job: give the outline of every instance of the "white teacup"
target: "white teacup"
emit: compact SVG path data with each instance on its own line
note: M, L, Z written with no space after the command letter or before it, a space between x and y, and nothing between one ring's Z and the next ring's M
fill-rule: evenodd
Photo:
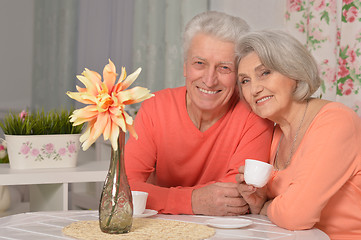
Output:
M139 215L144 213L146 206L146 205L148 194L147 192L137 191L132 191L132 195L133 211L133 215Z
M273 165L257 160L250 159L246 159L245 162L244 178L246 183L249 185L252 185L258 188L260 188L266 185L269 179L273 169Z

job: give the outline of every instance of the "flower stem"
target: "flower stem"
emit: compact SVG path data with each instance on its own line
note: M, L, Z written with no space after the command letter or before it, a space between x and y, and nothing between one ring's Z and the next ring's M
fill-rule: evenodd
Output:
M112 208L111 213L109 217L107 222L107 226L109 226L110 223L114 214L116 206L117 206L118 197L119 191L119 187L120 186L116 185L116 190L115 201L117 202L114 202ZM120 175L121 171L120 169L121 165L118 160L117 162L115 163L118 165L117 170L115 173L118 179L118 180L115 182L120 183ZM121 159L120 158L115 156L119 155L119 140L118 142L118 148L115 152L112 147L113 155L112 157L116 157L117 160ZM114 182L114 177L113 180Z

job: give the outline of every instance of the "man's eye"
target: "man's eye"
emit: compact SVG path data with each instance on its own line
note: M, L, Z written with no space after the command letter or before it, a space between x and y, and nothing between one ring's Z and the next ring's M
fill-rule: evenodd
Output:
M202 70L205 66L204 62L200 61L194 61L192 64L195 69Z
M218 66L217 69L217 71L222 74L228 74L232 72L232 69L230 67L221 65L222 66Z

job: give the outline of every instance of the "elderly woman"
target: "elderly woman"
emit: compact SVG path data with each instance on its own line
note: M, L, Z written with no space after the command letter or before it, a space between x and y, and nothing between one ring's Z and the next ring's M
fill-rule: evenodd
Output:
M275 122L274 135L271 148L270 161L275 170L266 187L259 189L245 184L243 175L244 167L239 168L240 174L235 177L240 184L238 188L240 193L250 206L251 213L258 213L266 215L278 226L292 230L309 229L313 227L321 229L333 239L361 239L361 120L352 110L340 103L310 97L318 88L320 84L316 62L308 51L293 37L283 32L273 31L262 31L251 33L241 38L236 47L236 53L239 57L238 78L243 96L257 115Z
M147 204L147 208L156 210L161 213L180 214L234 215L244 214L249 207L239 194L235 177L238 172L238 167L244 164L245 158L252 156L267 161L269 152L272 134L272 123L259 117L252 112L244 101L240 101L237 83L237 74L235 53L235 41L248 30L248 25L244 20L219 12L210 11L196 15L187 25L184 34L184 58L183 71L186 86L158 91L152 99L144 101L135 119L135 129L139 137L137 141L131 136L125 147L125 162L128 179L132 190L145 191L149 193Z

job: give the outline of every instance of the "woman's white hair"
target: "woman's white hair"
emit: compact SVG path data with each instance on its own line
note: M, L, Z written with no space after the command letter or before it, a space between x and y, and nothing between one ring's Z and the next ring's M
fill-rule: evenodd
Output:
M263 31L255 31L242 36L236 45L236 50L237 66L241 59L250 53L255 52L266 67L276 71L296 81L297 85L293 95L296 101L303 101L308 99L319 87L321 82L316 61L310 53L296 38L285 32L278 30L269 31L265 30Z
M192 40L195 35L199 33L207 34L211 36L215 37L221 40L228 41L236 43L237 39L242 35L249 31L249 25L242 19L238 17L232 16L225 13L214 11L208 11L199 14L192 18L188 23L185 28L183 35L183 55L185 60Z

